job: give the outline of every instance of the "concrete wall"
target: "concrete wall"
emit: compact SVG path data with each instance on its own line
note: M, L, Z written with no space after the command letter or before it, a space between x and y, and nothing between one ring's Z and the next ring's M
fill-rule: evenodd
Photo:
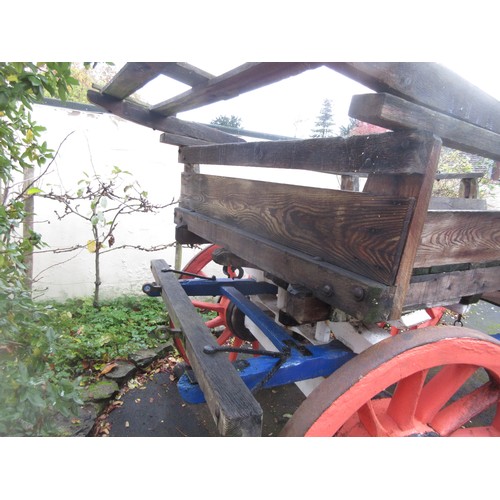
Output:
M152 202L156 204L164 204L178 198L182 166L177 161L177 147L159 143L159 133L131 123L109 114L81 111L58 107L36 105L33 114L35 121L45 127L44 138L52 149L56 149L66 136L72 132L61 147L60 151L48 172L38 184L45 191L76 191L79 180L84 177L83 172L93 175L94 171L106 177L115 165L134 174L126 178L137 180ZM91 296L94 284L94 255L84 249L69 253L36 253L34 260L35 291L43 291L43 297L63 300L72 297ZM102 288L102 297L126 293L141 293L142 284L152 280L148 262L153 258L163 258L174 265L175 251L173 247L166 250L152 253L131 249L113 251L101 256ZM73 214L59 221L54 210L61 211L62 206L51 200L35 198L35 229L42 234L44 240L52 249L70 247L76 244L84 244L93 239L90 225ZM148 213L122 217L115 233L115 247L124 244L149 246L174 243L173 205L155 214ZM83 213L87 214L89 209L84 209Z

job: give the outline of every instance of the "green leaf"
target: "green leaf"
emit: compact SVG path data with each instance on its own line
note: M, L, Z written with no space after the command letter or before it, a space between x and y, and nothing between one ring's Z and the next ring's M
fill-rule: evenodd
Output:
M26 193L28 196L35 195L43 192L40 188L32 187L27 190Z

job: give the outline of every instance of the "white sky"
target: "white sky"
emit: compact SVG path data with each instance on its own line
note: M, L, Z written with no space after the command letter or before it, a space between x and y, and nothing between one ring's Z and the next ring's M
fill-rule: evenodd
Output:
M348 124L348 110L352 95L373 91L328 68L322 67L301 74L226 101L222 101L202 108L178 114L178 118L203 123L208 123L219 115L234 115L241 118L243 128L254 131L277 134L291 137L308 138L324 99L330 99L332 103L335 127ZM500 73L495 65L466 61L457 61L443 64L485 91L500 100ZM165 77L149 84L140 93L148 103L158 103L190 88ZM245 61L217 62L207 62L190 60L189 63L213 74L218 75L243 63Z

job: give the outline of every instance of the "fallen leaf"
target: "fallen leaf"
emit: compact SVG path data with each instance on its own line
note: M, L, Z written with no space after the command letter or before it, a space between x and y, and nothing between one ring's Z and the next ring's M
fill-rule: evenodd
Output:
M125 426L127 429L130 425L128 421L125 422Z
M99 377L108 373L113 370L117 365L118 367L117 363L113 362L112 363L108 363L100 372L98 375L98 377Z

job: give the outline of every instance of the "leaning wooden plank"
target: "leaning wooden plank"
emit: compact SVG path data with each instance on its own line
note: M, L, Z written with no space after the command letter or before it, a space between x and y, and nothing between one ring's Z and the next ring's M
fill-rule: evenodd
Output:
M206 126L192 122L185 121L172 117L166 117L150 112L147 108L136 103L121 100L113 97L107 96L95 91L89 90L87 94L89 101L100 106L114 114L128 120L153 129L172 134L203 140L212 143L241 142L246 142L242 139Z
M496 291L487 293L488 294L483 294L482 299L490 303L495 305L500 306L500 289Z
M462 271L448 272L413 277L406 297L404 310L412 310L420 308L454 304L460 302L461 298L480 294L493 292L499 289L500 281L500 266L479 268Z
M207 82L215 76L192 65L184 62L169 62L164 64L162 71L163 74L189 86L193 87Z
M414 267L426 267L451 264L491 262L500 259L500 211L429 211L426 218L420 242L415 259Z
M186 146L203 145L212 144L207 141L190 137L177 135L178 134L170 134L165 132L160 135L160 142L166 144L181 146Z
M359 319L364 319L369 323L388 318L392 308L392 299L394 289L311 256L242 230L238 227L210 218L183 208L177 208L175 212L175 220L178 225L184 226L190 231L211 242L218 244L236 255L286 282L304 286L313 292L316 297L338 308Z
M340 174L392 174L399 173L404 174L425 173L426 165L421 156L421 148L433 137L428 133L402 131L366 136L354 136L347 138L340 137L272 142L259 141L240 144L225 144L210 146L200 146L181 148L179 152L179 162L185 163L252 166L276 168L299 169Z
M382 93L380 94L369 94L353 96L348 114L354 118L387 128L395 130L403 128L425 130L440 136L444 145L500 161L500 135L441 113L409 102L389 94Z
M166 63L162 62L129 62L122 68L102 90L103 94L121 99L124 99L143 87L161 73Z
M325 63L330 67L378 92L386 92L465 121L500 134L500 102L474 85L447 68L435 63L409 62L343 62L341 63Z
M217 77L210 79L207 83L199 85L188 91L154 106L151 110L166 116L171 116L183 111L190 110L222 100L226 100L247 92L303 72L321 65L317 63L304 63L263 62L259 63L247 63Z
M262 428L262 409L242 380L234 367L229 361L226 353L207 354L203 352L205 346L219 347L218 345L182 288L175 274L166 271L171 267L163 260L152 260L151 265L152 272L156 282L162 289L162 297L174 323L183 332L188 358L204 395L219 432L223 436L260 436Z
M414 204L414 199L334 190L190 173L182 173L180 206L278 243L388 285L393 285Z

